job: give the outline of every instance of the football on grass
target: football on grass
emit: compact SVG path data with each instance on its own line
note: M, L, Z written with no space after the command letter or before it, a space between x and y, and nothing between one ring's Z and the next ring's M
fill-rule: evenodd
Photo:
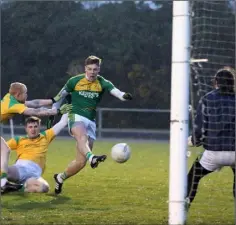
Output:
M130 149L129 145L126 143L119 143L115 145L114 145L111 150L111 156L113 160L119 163L123 163L127 161L130 157L131 152Z

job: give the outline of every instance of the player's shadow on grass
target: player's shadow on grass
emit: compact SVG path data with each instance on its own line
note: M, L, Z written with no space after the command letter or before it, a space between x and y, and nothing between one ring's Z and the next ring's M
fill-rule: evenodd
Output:
M45 208L53 210L53 209L57 209L56 205L57 206L60 204L64 204L68 201L72 199L71 198L64 196L56 196L53 194L47 194L43 195L42 193L42 200L48 197L53 197L50 200L46 201L40 201L38 197L40 195L35 194L36 198L34 201L31 197L29 200L28 195L29 194L19 194L17 195L18 199L14 199L14 201L7 202L2 205L3 208L8 209L12 211L22 211L40 209L45 209ZM23 198L28 202L21 202ZM17 204L17 200L21 201Z

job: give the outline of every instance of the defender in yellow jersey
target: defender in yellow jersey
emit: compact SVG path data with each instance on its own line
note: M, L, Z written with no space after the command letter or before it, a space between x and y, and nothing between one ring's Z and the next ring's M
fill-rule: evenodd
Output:
M68 105L63 105L61 109L59 109L54 105L51 104L54 102L50 99L40 99L36 100L26 101L27 97L27 88L24 84L17 82L11 84L9 89L9 93L5 95L1 101L1 115L0 122L5 122L17 114L29 115L44 116L55 115L59 113L66 113L71 110L71 106L67 104ZM6 179L7 175L7 164L9 159L9 155L10 151L4 139L1 136L1 191L10 188L14 189L14 184L9 184ZM38 108L44 106L49 106L52 105L51 109L43 108ZM15 185L16 189L20 186Z
M76 174L85 167L87 161L89 161L91 167L96 168L100 162L102 162L106 159L106 155L97 156L92 154L93 144L96 138L96 123L95 125L96 110L97 106L105 92L107 92L123 101L132 99L132 95L121 91L115 87L112 83L98 74L100 70L101 59L95 56L89 56L85 61L85 73L73 77L69 79L64 87L54 99L54 101L59 101L68 94L71 94L71 103L73 107L71 112L69 115L69 126L70 132L76 141L77 150L76 159L66 168L65 172L53 175L56 183L55 193L59 194L62 189L63 181L68 178Z
M0 122L5 122L7 121L15 115L17 114L21 114L30 116L31 115L40 116L44 116L57 115L58 111L57 107L53 107L49 109L47 108L42 108L40 107L47 106L51 106L54 102L50 99L40 99L28 101L26 101L27 97L27 88L24 84L17 82L11 84L9 89L9 93L6 94L1 101L1 115Z
M49 184L41 177L45 169L46 161L46 157L49 145L55 137L67 124L67 114L62 116L60 121L51 128L44 131L40 133L40 119L37 117L30 117L26 119L25 124L26 136L17 136L7 141L8 146L12 151L16 151L17 157L16 161L13 165L8 167L7 179L12 182L19 183L23 183L25 188L25 192L48 192L49 188Z

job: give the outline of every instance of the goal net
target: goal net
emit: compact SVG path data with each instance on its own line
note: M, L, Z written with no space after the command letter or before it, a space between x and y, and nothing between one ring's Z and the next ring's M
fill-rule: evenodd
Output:
M191 8L192 19L191 24L191 43L192 47L191 52L192 63L191 64L191 91L192 121L196 114L197 107L200 99L209 92L214 90L213 80L215 75L218 70L226 66L235 68L235 15L236 5L235 1L229 0L214 1L208 0L203 1L191 1ZM193 195L197 189L197 193L193 201L189 210L188 217L189 224L234 224L234 210L233 185L233 173L231 167L226 167L216 172L208 174L201 179L197 188L197 178L192 180L191 186ZM235 138L231 136L232 130L235 129L235 118L232 114L235 110L234 93L232 97L227 97L217 101L213 98L206 99L204 104L205 110L202 109L202 119L210 118L211 123L211 127L204 127L202 131L206 138L210 133L216 134L215 140L206 141L203 135L202 144L208 146L209 150L219 148L219 142L223 151L234 148ZM203 152L203 146L193 149L189 161L189 171L198 156L203 164L203 155L197 156ZM204 172L195 166L194 172L196 176L202 177ZM231 83L227 82L223 84L228 86L223 90L229 90ZM206 156L205 166L211 167ZM221 156L220 162L226 160L224 155ZM216 107L211 111L208 107ZM225 98L228 98L228 103L225 103ZM195 127L192 122L191 130Z

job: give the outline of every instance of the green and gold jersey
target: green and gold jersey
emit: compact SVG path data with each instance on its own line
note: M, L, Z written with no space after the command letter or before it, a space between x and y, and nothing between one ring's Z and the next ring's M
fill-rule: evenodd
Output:
M21 159L28 160L32 161L38 164L42 169L44 171L46 163L46 155L48 150L48 146L55 137L55 135L53 129L51 128L40 133L38 137L33 139L31 139L27 136L22 136L24 137L17 136L11 139L7 142L8 145L11 150L15 150L17 154L17 159Z
M85 117L89 119L90 120L94 120L96 116L96 111L97 105L100 101L105 91L110 91L114 88L115 88L113 84L109 81L102 77L103 76L98 75L96 80L92 82L87 80L85 76L85 74L80 74L69 79L64 87L64 88L67 92L71 93L72 101L72 114L77 114Z
M0 122L6 122L10 119L15 115L17 114L21 114L28 108L22 103L21 103L14 98L14 96L13 96L8 93L8 94L5 95L1 101L1 115Z

